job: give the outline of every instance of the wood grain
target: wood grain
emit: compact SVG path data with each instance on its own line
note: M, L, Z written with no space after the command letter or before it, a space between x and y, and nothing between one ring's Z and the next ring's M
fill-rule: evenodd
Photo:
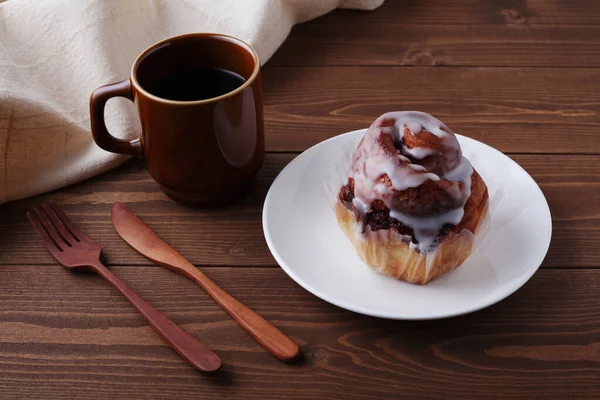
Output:
M380 114L395 110L420 110L435 115L455 131L482 141L504 152L533 153L586 153L600 154L600 85L600 69L464 68L346 67L267 67L264 72L266 133L268 151L301 151L325 139L345 132L368 127Z
M487 66L500 67L504 66L547 67L596 67L600 65L600 26L543 26L477 25L433 25L425 27L411 24L401 17L392 23L379 23L375 15L365 14L358 23L301 24L295 27L286 41L267 65L288 66L360 65L367 66L377 65L436 66Z
M274 178L293 158L295 154L269 154L252 193L238 203L221 209L202 211L185 208L176 204L167 198L144 170L141 160L133 160L120 168L86 182L46 195L0 206L0 264L41 264L54 265L55 262L35 235L25 218L26 210L50 198L55 199L74 221L91 237L103 246L106 262L110 265L134 265L147 264L146 260L120 239L110 222L110 208L114 202L120 201L142 218L157 234L194 264L207 265L276 266L263 238L261 218L264 198ZM538 155L515 155L511 156L526 169L540 185L549 203L553 219L553 237L549 253L543 265L547 267L600 267L600 197L600 156Z
M471 25L475 24L494 25L512 25L521 26L525 25L582 26L586 25L597 26L600 13L600 3L595 0L388 0L377 10L370 12L364 12L352 10L339 10L316 20L311 23L320 24L326 24L345 23L359 26L367 20L372 24L389 23L396 23L400 21L404 24L423 26L423 30L428 25Z
M188 399L255 399L274 398L307 399L389 399L426 397L432 399L498 398L591 399L600 395L600 270L541 270L517 293L501 303L474 314L448 320L425 322L388 321L361 316L325 303L301 289L279 269L253 268L242 269L222 268L205 269L207 274L225 289L290 333L301 345L307 358L297 365L285 365L270 357L191 281L159 267L114 267L114 272L178 324L219 353L225 363L220 374L208 376L197 373L175 354L157 337L130 305L100 278L89 274L73 274L56 267L29 267L2 266L0 272L3 285L0 300L0 398L47 399L51 398Z

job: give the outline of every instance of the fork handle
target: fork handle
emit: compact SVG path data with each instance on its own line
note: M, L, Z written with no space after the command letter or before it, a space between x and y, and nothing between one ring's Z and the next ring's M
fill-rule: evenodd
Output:
M97 273L110 283L123 294L148 322L156 332L164 338L178 354L194 367L202 371L211 372L217 370L221 365L221 359L217 354L190 335L147 302L103 265L99 262L90 266L93 271Z

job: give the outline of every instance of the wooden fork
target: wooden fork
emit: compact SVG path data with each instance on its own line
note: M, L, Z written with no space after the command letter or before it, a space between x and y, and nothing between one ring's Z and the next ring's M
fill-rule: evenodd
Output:
M217 370L221 365L221 359L217 354L194 338L143 299L105 267L100 261L101 247L79 230L57 205L52 201L37 208L26 213L35 230L49 250L59 263L69 269L85 270L95 272L109 282L127 298L144 317L157 333L161 335L181 356L197 369L208 372Z

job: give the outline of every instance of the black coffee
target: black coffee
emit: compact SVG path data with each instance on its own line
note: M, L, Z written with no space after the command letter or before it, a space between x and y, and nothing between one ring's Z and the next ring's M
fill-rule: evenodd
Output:
M243 77L233 71L216 68L208 69L195 69L183 72L164 78L148 88L149 93L164 99L179 101L192 101L208 99L220 96L232 91L241 86L246 81Z

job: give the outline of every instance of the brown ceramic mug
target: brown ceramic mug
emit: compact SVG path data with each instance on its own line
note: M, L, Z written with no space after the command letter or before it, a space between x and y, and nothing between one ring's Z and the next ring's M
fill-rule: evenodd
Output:
M256 52L247 44L236 38L218 34L199 33L180 36L164 40L145 50L135 61L129 79L97 88L90 98L91 125L93 137L98 146L109 152L143 156L151 176L172 199L183 204L194 206L209 206L222 204L239 196L250 186L264 160L264 132L260 64ZM216 70L237 73L243 83L227 92L211 98L176 100L161 97L154 88L161 82L191 79L188 86L199 83L196 78L202 79L203 72ZM105 126L104 113L106 102L112 97L126 97L136 104L141 124L141 136L133 140L122 140L111 135Z

